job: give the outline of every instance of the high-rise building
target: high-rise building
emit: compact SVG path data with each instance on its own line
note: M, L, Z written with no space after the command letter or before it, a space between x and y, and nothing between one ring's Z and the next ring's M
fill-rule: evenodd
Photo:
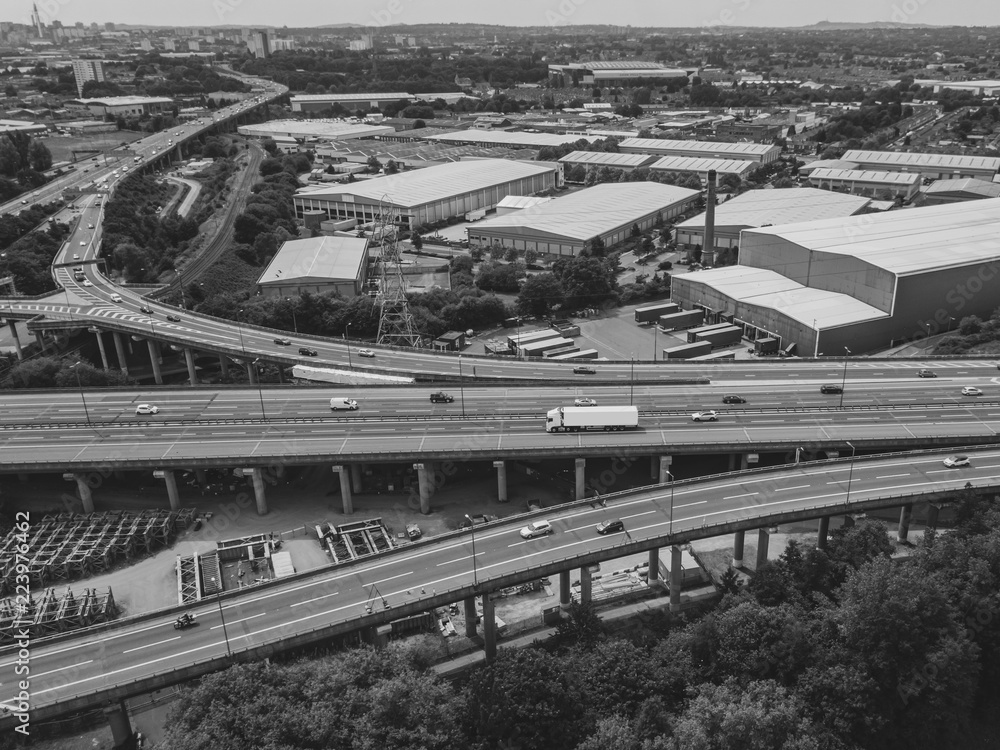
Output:
M89 81L99 81L103 82L105 79L102 60L73 60L73 70L77 86L79 96L82 96L84 84Z
M31 17L31 22L35 29L38 37L41 38L44 36L44 26L37 8L37 4L33 3Z
M251 32L247 40L247 50L257 58L266 58L270 56L271 50L267 31L260 30Z

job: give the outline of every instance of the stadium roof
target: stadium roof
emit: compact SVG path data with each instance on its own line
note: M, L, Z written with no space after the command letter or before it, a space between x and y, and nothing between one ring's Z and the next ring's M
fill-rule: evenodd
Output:
M923 191L928 195L951 194L964 195L975 198L995 198L1000 197L1000 184L972 178L962 178L958 179L947 179L937 180Z
M717 205L715 219L716 227L759 227L765 224L776 225L797 223L810 220L850 216L867 207L871 201L867 198L808 187L800 188L752 190ZM677 228L704 228L706 215L703 213L678 224Z
M682 156L666 156L651 164L649 168L653 170L687 172L705 172L713 170L721 174L733 174L740 176L757 168L758 164L750 160L738 159L720 159Z
M908 186L921 183L921 175L917 173L867 170L855 169L816 168L809 173L809 179L823 179L842 180L858 182L867 182Z
M553 166L545 164L497 159L477 159L429 167L418 170L307 192L300 191L297 196L335 201L360 198L373 202L387 200L393 205L401 207L420 206L475 191L553 171Z
M558 160L565 163L595 165L622 168L634 168L646 165L656 159L656 155L644 154L627 154L612 152L574 151Z
M485 130L477 130L472 129L430 136L426 140L434 142L468 143L485 144L499 144L520 147L536 147L557 146L582 140L590 142L598 139L593 136L575 135L563 135L543 133L531 133L519 131Z
M930 168L961 168L988 169L994 172L1000 170L1000 158L996 157L970 156L939 154L892 152L849 150L840 158L844 160L864 164L881 164L901 167Z
M682 283L704 284L737 302L775 310L811 328L822 329L890 317L887 313L847 295L803 286L774 271L737 265L697 271L693 274L686 274L674 278Z
M770 153L779 147L767 144L699 141L693 140L680 140L645 138L630 138L623 140L620 144L620 149L624 150L628 149L645 153L663 153L667 151L684 151L701 155L720 155L725 159L725 155L742 154L759 156Z
M492 229L521 229L528 233L539 232L583 241L608 233L654 212L698 196L698 191L650 182L603 183L531 208L467 226L470 233Z
M742 237L743 247L757 235L777 236L808 250L851 256L898 275L918 274L946 268L1000 261L1000 198L863 215L846 221L842 218L744 230Z
M258 284L289 283L299 280L353 280L359 277L362 264L366 262L366 249L369 241L365 238L331 236L286 241L279 249L258 280Z

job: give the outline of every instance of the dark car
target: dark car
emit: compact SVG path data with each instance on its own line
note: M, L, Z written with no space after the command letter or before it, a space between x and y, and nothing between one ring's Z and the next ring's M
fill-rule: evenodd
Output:
M291 345L291 341L286 338L276 338L272 341L278 345L287 346Z
M596 374L595 368L591 367L583 366L573 368L573 374Z
M450 403L454 402L454 397L451 395L444 392L438 392L430 394L430 401L433 403Z
M722 402L726 404L742 404L746 403L746 398L736 395L727 395L723 397Z
M921 378L935 378L937 377L935 372L931 370L927 369L922 369L917 372L917 376Z
M318 352L316 350L310 349L306 347L301 347L298 349L298 353L305 356L312 356L310 357L318 356Z
M172 315L167 315L166 318L167 321L173 322L177 323L182 321L179 317Z
M614 520L607 520L603 521L595 527L598 534L603 535L624 531L624 523L620 520L616 519Z
M831 384L825 384L820 387L820 392L823 394L839 394L843 393L843 388L841 385Z
M139 308L141 312L149 315L153 314L153 311L147 306L142 306Z

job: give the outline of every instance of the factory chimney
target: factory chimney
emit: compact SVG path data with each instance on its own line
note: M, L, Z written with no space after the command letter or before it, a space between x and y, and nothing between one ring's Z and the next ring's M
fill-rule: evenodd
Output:
M713 267L715 249L714 242L716 198L716 186L717 174L715 170L709 170L707 177L707 189L704 238L701 265L707 268Z

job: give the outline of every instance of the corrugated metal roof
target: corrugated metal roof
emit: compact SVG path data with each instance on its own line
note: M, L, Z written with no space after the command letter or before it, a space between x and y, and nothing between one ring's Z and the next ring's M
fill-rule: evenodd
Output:
M519 131L467 130L431 136L426 140L437 142L470 142L482 144L490 144L494 143L526 147L534 147L557 146L582 140L590 142L598 139L594 136L574 135L563 135L543 133L530 133Z
M338 138L366 136L374 136L385 133L392 133L396 131L392 127L360 123L352 123L315 120L278 120L254 125L238 126L238 132L245 135L266 136L273 133L302 137L315 137Z
M509 195L500 200L497 205L497 208L504 208L521 209L549 202L554 199L550 197L544 197L522 196Z
M770 153L780 149L774 145L750 143L715 142L688 140L680 140L645 138L631 138L623 140L619 145L622 150L629 149L649 153L662 153L666 151L686 151L699 154L744 154L758 156Z
M470 233L491 229L515 228L533 232L541 232L580 241L584 241L632 223L646 215L698 196L698 191L650 182L602 184L511 214L476 223L467 227Z
M928 195L948 193L967 194L987 198L995 198L1000 197L1000 184L972 178L937 180L923 191Z
M295 95L289 98L293 102L352 101L369 100L373 101L380 100L388 100L392 101L405 100L410 101L414 99L414 95L404 92L396 92L392 93L368 93L346 94L317 94L311 95L307 94Z
M855 150L848 150L841 158L845 160L863 164L868 163L910 167L947 168L962 168L989 169L995 172L1000 169L1000 158L993 157L916 153L890 152Z
M365 250L369 241L365 238L323 236L308 239L292 240L283 243L259 279L258 284L282 282L286 283L298 280L352 280L358 278L361 265L365 260Z
M560 159L558 161L566 163L596 165L614 167L638 167L654 160L656 155L606 152L573 151Z
M344 195L375 201L386 200L393 205L405 208L427 204L508 182L554 171L553 167L545 164L497 159L477 159L429 167L414 171L395 174L355 183L341 185L307 193L310 199L327 199L333 201L342 201Z
M705 172L712 170L722 174L734 174L740 176L758 167L755 162L747 160L672 156L666 156L651 164L649 168L653 170L688 172Z
M777 225L797 223L808 220L850 216L865 208L871 201L867 198L808 187L798 188L752 190L717 205L715 220L717 227L757 227L767 224ZM704 213L677 224L678 228L705 228Z
M873 265L899 275L923 273L938 269L1000 261L1000 198L856 216L848 220L836 219L745 230L742 235L742 246L747 249L757 235L777 236L807 249L856 257Z
M809 179L827 179L890 184L902 186L909 186L920 183L922 176L918 173L896 172L853 169L819 168L810 171Z

